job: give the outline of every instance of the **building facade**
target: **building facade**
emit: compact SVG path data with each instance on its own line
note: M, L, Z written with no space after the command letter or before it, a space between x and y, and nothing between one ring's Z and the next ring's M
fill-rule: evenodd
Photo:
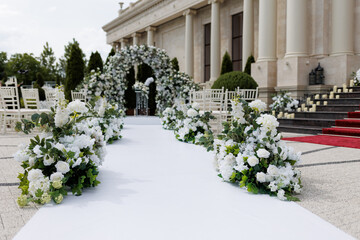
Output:
M334 85L341 85L349 81L352 72L360 68L360 0L202 0L139 0L125 9L120 9L118 17L103 27L107 37L107 43L118 49L127 45L136 44L146 44L165 49L171 58L178 57L180 69L193 77L194 81L208 88L220 74L222 56L228 50L233 62L234 70L243 70L248 58L252 53L257 61L251 65L252 75L259 85L259 93L262 100L269 102L271 94L282 89L292 92L294 97L299 97L308 92L320 92L328 89ZM324 85L309 85L308 75L319 63L324 68L325 76Z

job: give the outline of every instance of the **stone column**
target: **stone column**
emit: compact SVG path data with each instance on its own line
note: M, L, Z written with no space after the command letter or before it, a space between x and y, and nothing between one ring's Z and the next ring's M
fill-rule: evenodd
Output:
M112 46L115 51L119 51L120 49L120 43L118 42L114 42L113 41Z
M134 33L131 35L133 39L133 45L138 45L138 41L139 43L138 39L141 35L138 33Z
M277 5L276 0L259 0L259 46L258 61L272 61L276 60L276 36L277 30L276 32L277 26Z
M147 45L150 46L154 46L154 32L157 30L155 29L157 28L150 26L145 29L147 32Z
M243 30L243 34L242 55L242 68L244 71L246 64L246 62L248 58L252 53L253 49L254 35L254 30L253 32L254 26L254 17L253 0L244 0L244 8Z
M307 1L303 0L287 0L286 26L286 52L285 57L304 56L308 56L307 41Z
M354 22L355 0L332 0L332 41L331 56L348 55L354 55Z
M128 40L124 38L123 38L121 39L120 40L120 47L122 48L126 47L126 45L128 42Z
M208 3L211 4L211 31L210 62L210 81L214 81L219 77L220 73L221 58L220 55L220 3L224 1L222 0L209 0Z
M191 9L187 9L183 14L185 17L185 73L189 75L189 76L193 76L194 68L194 44L193 23L193 15L195 15L196 11Z

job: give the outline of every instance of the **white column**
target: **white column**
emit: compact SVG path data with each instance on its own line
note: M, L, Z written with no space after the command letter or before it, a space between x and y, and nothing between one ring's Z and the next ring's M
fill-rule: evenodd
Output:
M194 44L193 23L193 15L195 15L196 11L191 9L187 9L183 14L185 17L185 73L189 75L189 76L193 76L194 68Z
M276 29L277 17L277 5L276 0L259 0L259 46L258 61L272 61L276 60L276 39L277 33Z
M138 33L134 33L131 35L133 39L133 45L138 45L139 40L137 39L142 35Z
M220 55L220 3L224 1L222 0L209 0L208 3L211 4L211 31L210 62L210 81L214 81L219 77L220 73L221 58Z
M287 0L286 26L286 53L285 57L302 56L308 56L307 41L307 1L301 0Z
M123 38L121 39L120 40L120 47L122 48L126 47L126 45L128 41L129 40Z
M343 55L354 55L354 22L355 0L332 0L332 47L331 54L332 56Z
M154 46L154 32L157 30L155 29L157 28L150 26L145 29L147 32L147 45L150 46Z
M252 54L253 49L254 35L254 30L253 32L254 26L254 17L253 0L244 0L244 5L243 9L244 14L243 23L243 33L242 54L242 68L244 71L248 57Z

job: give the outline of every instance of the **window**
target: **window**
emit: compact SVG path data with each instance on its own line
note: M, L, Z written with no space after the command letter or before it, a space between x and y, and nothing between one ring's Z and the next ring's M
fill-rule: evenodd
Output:
M242 55L242 45L243 25L243 14L242 12L232 16L232 56L233 70L236 71L242 71L242 60L243 62Z
M204 82L207 82L210 78L210 52L211 34L211 23L204 25Z

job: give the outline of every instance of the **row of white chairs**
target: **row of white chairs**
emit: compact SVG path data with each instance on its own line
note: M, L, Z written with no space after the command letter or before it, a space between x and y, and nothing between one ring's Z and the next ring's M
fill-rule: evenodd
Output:
M254 89L242 89L238 88L234 91L230 91L222 89L206 89L199 91L191 91L190 96L190 104L195 102L199 104L200 112L210 111L215 118L215 119L210 121L210 125L212 130L215 134L221 133L223 129L222 123L230 118L230 112L231 100L238 97L246 101L250 101L254 100L258 98L258 88Z

